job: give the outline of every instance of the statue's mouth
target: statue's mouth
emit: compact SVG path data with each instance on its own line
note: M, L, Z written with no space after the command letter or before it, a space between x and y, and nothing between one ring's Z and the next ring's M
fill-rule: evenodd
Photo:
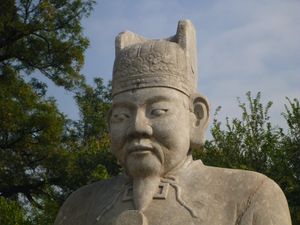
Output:
M151 146L145 145L135 144L131 146L130 146L128 150L128 154L133 154L131 153L138 154L143 154L151 152L153 152L153 147Z

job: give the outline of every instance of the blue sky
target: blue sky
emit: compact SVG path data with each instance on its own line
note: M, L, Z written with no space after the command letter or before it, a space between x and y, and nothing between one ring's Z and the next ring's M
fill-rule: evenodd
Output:
M147 1L121 0L98 0L91 16L83 21L84 33L90 40L90 46L86 53L86 61L82 72L90 84L94 77L102 77L106 82L111 79L111 75L114 56L114 38L120 31L129 30L149 38L162 38L171 36L175 34L178 20L185 18L192 20L197 32L199 77L198 84L198 90L209 98L213 113L218 105L222 105L222 111L218 118L223 121L226 116L237 118L240 114L236 98L241 97L245 102L245 92L250 91L254 94L261 90L263 102L270 100L274 103L270 112L273 123L285 126L280 113L284 111L285 96L292 98L300 96L300 0L193 0L189 1L177 0L151 0ZM61 110L74 120L80 116L72 96L62 89L49 84L49 94L55 97Z

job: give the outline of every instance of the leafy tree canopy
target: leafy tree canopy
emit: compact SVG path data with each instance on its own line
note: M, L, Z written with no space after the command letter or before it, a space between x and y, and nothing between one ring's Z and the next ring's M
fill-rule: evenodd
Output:
M26 84L21 78L13 74L9 74L6 70L6 75L0 76L0 168L0 175L1 179L0 186L0 196L16 200L20 193L31 202L37 205L36 197L47 194L47 185L56 183L61 179L57 167L64 160L64 155L59 147L61 143L65 120L63 115L59 113L53 99L46 99L43 95L45 92L43 84L39 83L34 80L31 85Z
M30 225L30 223L25 217L25 213L23 209L14 201L9 200L2 197L0 197L0 224L7 225Z
M2 75L9 69L16 72L30 74L34 71L37 70L50 79L57 85L70 89L81 83L83 77L80 73L80 69L84 62L84 56L83 54L89 43L82 33L82 27L80 23L81 18L89 15L95 0L21 0L17 1L11 0L2 0L0 3L0 75Z
M81 88L81 92L77 92L76 98L81 112L81 119L77 121L69 120L57 110L56 104L53 99L45 97L46 85L33 79L29 84L12 71L5 71L6 75L0 76L0 181L0 197L5 198L0 206L0 214L15 211L23 221L33 224L52 224L58 209L62 203L69 194L85 184L108 178L119 173L119 169L113 156L109 151L109 141L106 122L106 114L110 106L109 91L103 84L101 79L96 79L96 88L87 85ZM25 211L30 214L31 218L27 220ZM23 209L15 208L20 205Z

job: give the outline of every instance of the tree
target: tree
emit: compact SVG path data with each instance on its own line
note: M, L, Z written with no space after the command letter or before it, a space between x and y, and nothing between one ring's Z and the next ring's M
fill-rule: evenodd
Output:
M213 138L211 141L206 142L207 161L211 164L224 167L254 170L260 172L264 172L269 171L274 156L269 153L275 152L279 147L280 139L283 134L278 130L272 126L268 113L272 103L268 102L264 107L260 101L261 97L260 93L253 99L249 91L247 94L247 99L249 103L248 107L239 100L239 106L242 111L242 119L235 118L230 122L227 117L225 126L226 130L222 130L222 123L214 119L211 131ZM216 111L216 115L219 112L220 108Z
M85 184L108 178L118 173L119 169L113 156L109 151L109 143L106 116L110 106L109 91L103 84L101 79L96 79L96 89L86 85L76 96L81 113L81 118L78 122L69 120L58 111L55 101L50 98L46 98L46 85L34 79L28 84L21 77L7 71L4 76L0 76L0 180L0 195L13 205L17 205L31 215L30 221L26 219L26 213L20 215L26 223L52 225L60 206L69 194ZM0 213L4 213L5 206Z
M289 104L284 106L286 110L283 114L284 118L285 118L288 125L288 134L284 138L282 144L282 148L286 150L287 157L289 168L289 173L285 173L282 175L286 177L286 183L288 184L285 189L285 193L289 201L289 202L294 224L300 224L300 104L298 99L293 99L293 101L287 98Z
M110 142L108 135L108 125L107 121L110 108L111 104L111 85L105 86L101 78L94 79L95 86L94 88L90 86L86 85L81 89L81 92L77 92L75 98L80 111L80 120L72 124L77 130L76 139L79 141L81 150L87 149L90 153L94 150L94 155L90 158L94 163L95 168L101 165L105 168L108 174L108 177L116 175L120 172L120 167L117 165L116 160L109 150Z
M203 160L205 164L215 166L256 171L264 174L276 181L283 190L288 200L292 217L293 223L300 224L300 201L299 197L300 183L299 169L300 161L300 140L299 136L300 124L300 108L299 101L295 98L293 103L289 100L289 106L286 106L286 113L283 113L289 127L288 133L285 133L283 129L277 126L272 126L268 112L273 102L269 102L264 106L261 102L261 95L259 92L254 98L249 91L247 95L248 104L242 102L238 99L239 106L242 111L242 118L234 118L230 121L226 118L225 126L215 118L211 129L212 139L206 141L204 149L195 153L195 157ZM218 107L215 117L221 109Z
M9 225L30 225L30 223L29 221L25 219L25 213L22 209L16 202L9 200L6 199L2 197L0 197L0 224Z
M108 132L107 118L111 103L111 90L110 83L107 88L103 83L103 80L100 78L94 78L95 88L85 84L80 91L76 92L75 98L80 112L80 122L76 125L80 134L80 138L85 141L90 138L100 138L103 134Z
M0 175L1 179L0 188L0 196L11 199L17 199L19 194L21 194L34 204L39 205L35 197L42 194L47 194L46 187L47 183L52 183L62 178L57 177L53 171L56 171L54 161L59 160L60 151L59 147L63 131L64 117L58 111L53 99L45 99L43 87L40 83L39 91L34 91L35 87L38 90L37 83L33 81L32 86L27 85L20 77L13 75L4 75L0 77L0 128Z
M53 99L45 97L46 89L45 84L41 83L33 79L30 85L12 71L7 70L4 75L0 76L0 181L0 196L5 198L9 205L18 206L14 207L16 215L20 211L18 207L28 208L31 214L35 208L45 210L45 203L51 201L58 202L56 211L63 200L60 193L57 189L64 179L65 170L68 154L65 153L61 147L61 141L63 136L65 119L63 115L59 112ZM25 218L26 212L23 210L24 213L19 213L19 217L24 216L22 221L30 222ZM2 210L0 217L5 218L6 212ZM7 221L2 224L12 224ZM19 221L14 224L24 224Z
M98 90L85 84L83 76L79 73L84 61L84 52L88 45L88 40L83 36L80 21L84 16L88 16L95 0L34 0L6 1L0 1L0 149L0 196L4 197L7 204L0 205L0 213L5 213L8 205L12 205L20 217L19 222L11 222L17 224L22 224L20 220L33 224L52 224L59 207L70 193L83 185L100 179L104 179L119 171L112 156L108 151L109 145L105 115L108 110L109 103L100 92L105 89L100 79L96 80ZM25 74L29 75L37 70L58 85L74 91L82 115L80 121L72 121L68 119L58 111L54 100L46 97L46 85L35 79L25 78ZM25 218L27 213L32 216L29 220ZM12 224L8 220L0 223Z
M0 3L0 76L4 74L8 70L23 74L30 74L37 70L50 79L57 85L70 89L74 88L83 81L83 77L80 73L80 69L84 62L84 52L88 45L88 41L82 34L82 28L80 22L81 18L89 15L95 0L22 0L18 1L10 0L2 0Z

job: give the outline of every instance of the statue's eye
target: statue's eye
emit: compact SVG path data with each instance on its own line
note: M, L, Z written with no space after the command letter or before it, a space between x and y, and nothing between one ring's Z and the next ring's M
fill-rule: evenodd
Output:
M151 115L154 116L160 116L165 114L168 110L169 109L155 109L151 110Z
M129 118L129 115L125 113L116 113L118 114L113 114L111 118L111 121L114 122L121 122Z

